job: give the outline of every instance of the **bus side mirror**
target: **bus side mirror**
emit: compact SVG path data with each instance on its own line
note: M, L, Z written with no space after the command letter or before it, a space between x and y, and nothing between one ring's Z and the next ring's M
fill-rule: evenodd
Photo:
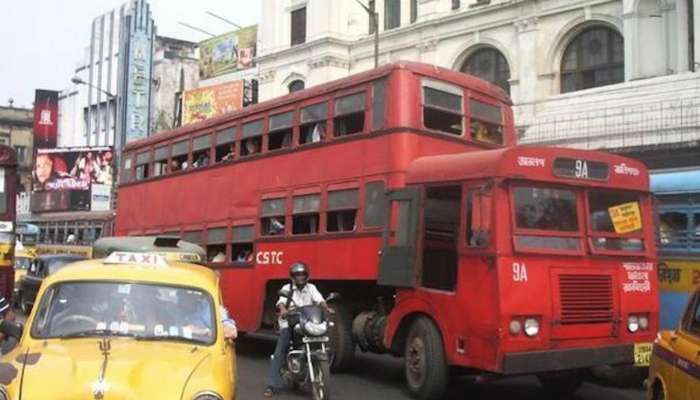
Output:
M490 231L483 229L478 229L473 233L471 240L471 245L475 247L487 247L490 242L491 236Z
M7 320L2 320L0 323L0 333L4 334L6 337L10 337L14 338L18 340L22 336L23 330L23 324Z

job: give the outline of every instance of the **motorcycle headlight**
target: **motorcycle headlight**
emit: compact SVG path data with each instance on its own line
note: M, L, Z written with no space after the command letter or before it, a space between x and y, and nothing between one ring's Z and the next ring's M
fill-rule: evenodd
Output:
M327 331L327 323L326 321L319 323L315 323L311 321L309 321L305 323L304 327L305 331L314 336L319 336L325 334Z
M203 392L200 392L195 395L193 399L194 400L223 400L223 397L218 394L218 393L211 391L207 391Z

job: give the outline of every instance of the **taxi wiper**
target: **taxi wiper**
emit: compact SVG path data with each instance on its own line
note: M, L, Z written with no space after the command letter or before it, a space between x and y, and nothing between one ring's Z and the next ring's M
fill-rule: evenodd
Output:
M101 329L91 329L93 330L88 330L70 333L58 336L60 338L65 339L98 336L102 336L137 337L137 335L133 333L130 333L117 330Z
M144 341L174 341L190 343L199 344L203 344L204 342L200 340L187 338L180 336L138 336L135 340Z

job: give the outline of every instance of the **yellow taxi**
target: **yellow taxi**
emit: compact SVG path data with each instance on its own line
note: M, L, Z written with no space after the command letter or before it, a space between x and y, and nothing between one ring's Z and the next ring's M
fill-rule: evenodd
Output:
M105 259L76 262L46 278L39 292L36 304L26 322L26 330L22 325L7 321L0 322L0 332L19 339L16 347L0 359L0 399L52 399L125 399L231 400L236 396L236 360L234 348L224 337L225 310L222 306L217 273L203 266L168 259L158 253L115 251Z
M647 400L681 400L700 399L700 289L698 289L690 299L677 329L670 331L661 331L658 335L653 347L647 384Z
M14 278L16 286L21 279L25 275L31 264L36 258L36 251L33 249L18 245L15 248L14 263Z

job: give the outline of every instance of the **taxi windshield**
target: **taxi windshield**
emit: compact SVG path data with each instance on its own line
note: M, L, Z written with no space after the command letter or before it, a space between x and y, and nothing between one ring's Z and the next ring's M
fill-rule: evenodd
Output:
M199 344L213 344L216 335L215 314L211 296L198 289L150 284L119 282L63 282L52 285L44 294L32 326L31 335L36 338L73 338L103 336L119 336L130 337L140 340L156 340L193 342Z

